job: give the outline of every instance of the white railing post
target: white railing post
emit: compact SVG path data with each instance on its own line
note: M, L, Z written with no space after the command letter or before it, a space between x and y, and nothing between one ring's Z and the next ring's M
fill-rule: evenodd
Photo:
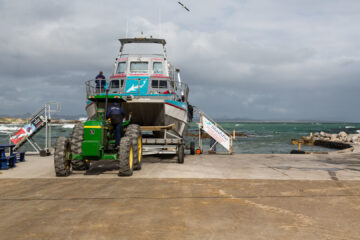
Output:
M200 153L204 152L203 151L202 137L203 127L202 117L202 113L200 110L199 115L200 115L199 130L199 145Z

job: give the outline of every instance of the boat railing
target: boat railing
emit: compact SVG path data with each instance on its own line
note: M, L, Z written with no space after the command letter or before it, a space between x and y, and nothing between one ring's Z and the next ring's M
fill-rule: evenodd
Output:
M108 86L108 81L105 79L100 79L102 80L97 79L95 80L90 80L86 81L85 86L86 84L86 89L87 97L97 95L106 94L107 84ZM103 82L101 81L105 81L105 83Z
M112 95L116 94L128 96L131 95L134 97L146 96L147 97L162 97L175 100L186 101L188 100L189 90L189 86L185 83L172 80L164 79L156 79L144 80L137 80L131 79L127 85L127 80L123 79L113 79L109 81L105 80L107 82L102 84L97 80L88 80L86 83L86 90L88 98L92 96L101 95L106 95L106 90L110 91L107 93Z
M164 57L164 54L160 53L146 53L148 54L144 53L122 53L120 57L119 55L119 58L127 57L131 57L146 56L157 56Z

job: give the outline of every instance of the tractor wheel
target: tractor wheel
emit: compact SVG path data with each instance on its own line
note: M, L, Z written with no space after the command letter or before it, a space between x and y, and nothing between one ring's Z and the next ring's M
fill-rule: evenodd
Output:
M191 155L195 155L195 142L191 141L193 142L190 142L190 153Z
M141 133L141 129L139 125L135 124L131 124L127 127L126 132L131 133L129 132ZM125 134L126 136L126 133Z
M129 136L125 136L121 139L120 143L120 147L118 156L119 164L119 171L118 175L121 176L131 176L133 173L134 153L132 142L132 140Z
M137 170L141 170L142 166L142 155L143 151L142 146L142 137L140 133L135 140L137 142L136 147L137 145L137 155L134 162L134 169Z
M79 123L77 124L76 124L73 130L71 140L71 151L73 154L82 155L82 144L84 137L84 130L83 123ZM83 160L72 160L72 164L73 170L86 170L89 168L85 161Z
M184 145L182 144L181 143L178 147L178 153L177 151L178 158L177 162L180 164L183 164L184 162L184 156L185 158L184 149Z
M141 170L142 162L142 140L141 131L139 125L135 125L139 127L134 127L126 130L125 136L131 137L133 146L134 154L134 165L133 169L136 170Z
M55 172L57 177L63 177L68 176L70 175L72 171L71 162L70 156L71 152L69 139L64 137L60 137L56 140L54 158Z

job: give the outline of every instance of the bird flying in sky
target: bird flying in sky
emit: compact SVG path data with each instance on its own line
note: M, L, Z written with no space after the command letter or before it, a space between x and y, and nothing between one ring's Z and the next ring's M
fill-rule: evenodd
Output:
M190 12L190 11L183 3L179 2L178 2L184 9Z

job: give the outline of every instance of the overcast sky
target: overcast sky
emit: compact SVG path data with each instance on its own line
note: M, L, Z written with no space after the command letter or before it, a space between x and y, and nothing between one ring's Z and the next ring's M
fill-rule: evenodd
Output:
M107 78L111 73L119 47L118 38L139 36L142 31L147 36L166 38L168 44L168 56L171 62L182 70L182 79L190 85L190 102L214 117L233 117L269 120L303 120L360 121L360 0L354 0L213 0L185 0L181 1L192 11L187 13L175 0L130 1L118 0L0 0L0 103L0 115L33 112L42 104L48 101L59 101L62 105L62 114L85 114L85 93L84 82L103 70Z

